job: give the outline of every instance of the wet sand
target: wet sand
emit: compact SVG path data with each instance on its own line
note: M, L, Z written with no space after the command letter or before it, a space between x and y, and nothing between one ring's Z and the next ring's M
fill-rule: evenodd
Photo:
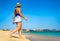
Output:
M60 41L60 37L51 37L45 36L33 35L27 34L29 35L25 35L26 37L32 41Z

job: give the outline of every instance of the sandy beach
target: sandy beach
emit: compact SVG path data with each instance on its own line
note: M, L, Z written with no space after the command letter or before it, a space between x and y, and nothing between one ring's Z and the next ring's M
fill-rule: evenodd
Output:
M18 38L18 35L16 34L12 35L15 36L10 38L8 32L10 31L2 31L1 29L0 34L0 41L31 41L28 39L23 35L24 39L22 39Z
M8 32L9 31L0 31L0 41L60 41L60 37L52 37L40 36L36 35L26 34L23 35L24 39L19 39L17 34L14 34L14 37L10 38Z

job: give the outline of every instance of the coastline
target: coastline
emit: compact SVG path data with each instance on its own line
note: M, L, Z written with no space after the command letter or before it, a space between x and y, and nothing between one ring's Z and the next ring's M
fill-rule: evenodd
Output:
M30 34L26 34L25 36L32 41L60 41L60 37L50 37L37 35L33 34L35 35Z
M8 32L10 31L6 31L0 30L0 41L60 41L60 37L51 37L43 36L32 34L23 34L23 37L26 39L19 39L16 37L9 38ZM14 36L19 36L16 34L14 34Z

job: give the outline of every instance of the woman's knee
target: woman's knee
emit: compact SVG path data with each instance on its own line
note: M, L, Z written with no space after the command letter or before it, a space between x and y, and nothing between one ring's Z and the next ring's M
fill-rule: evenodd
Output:
M21 23L18 23L17 28L21 29Z

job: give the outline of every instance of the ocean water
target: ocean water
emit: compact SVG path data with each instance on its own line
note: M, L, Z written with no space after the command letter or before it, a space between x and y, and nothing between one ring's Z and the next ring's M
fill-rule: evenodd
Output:
M30 34L40 35L41 36L45 36L56 37L60 37L60 32L30 32Z

